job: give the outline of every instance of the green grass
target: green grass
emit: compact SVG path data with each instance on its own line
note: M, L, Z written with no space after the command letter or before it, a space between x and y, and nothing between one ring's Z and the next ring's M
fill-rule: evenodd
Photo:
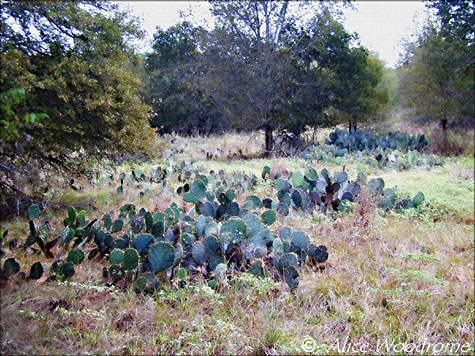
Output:
M430 170L419 168L415 168L406 172L389 171L387 172L377 172L373 175L384 178L386 187L391 187L396 186L402 196L408 195L412 197L420 191L423 192L427 200L433 202L436 207L448 209L465 219L473 219L474 199L474 188L473 179L460 173L457 175L460 165L455 162L450 162L441 167L433 168Z

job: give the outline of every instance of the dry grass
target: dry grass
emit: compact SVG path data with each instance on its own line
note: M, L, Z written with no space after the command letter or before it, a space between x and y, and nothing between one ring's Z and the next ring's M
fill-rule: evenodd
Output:
M467 224L456 216L473 216L473 191L460 190L462 203L450 206L456 214L444 215L435 221L427 216L380 215L369 198L362 195L362 203L349 214L339 216L337 220L323 216L315 220L305 213L293 212L270 227L275 232L285 225L306 231L314 242L328 246L330 257L323 272L317 272L308 266L300 276L300 284L294 294L289 291L286 284L244 276L220 287L217 293L204 286L180 289L167 288L147 296L104 286L98 262L87 261L80 265L70 282L24 281L17 276L1 285L1 334L0 353L5 354L242 354L302 354L301 343L306 336L312 336L316 342L315 352L321 354L336 354L335 343L344 341L345 337L352 343L405 342L422 343L424 339L434 343L470 343L473 351L474 339L474 293L473 288L474 254L473 223ZM136 193L146 187L126 187L122 196L111 194L115 188L104 182L84 193L91 197L96 209L92 214L99 216L129 201L152 210L163 210L173 201L182 203L173 192L179 182L169 180L169 189L150 185L152 192L141 198ZM454 180L450 164L446 167L433 171L381 172L389 186L396 184L409 194L414 190L423 190L429 199L445 201L463 181L473 186L473 177L459 177L460 181ZM304 161L284 159L219 162L204 160L198 148L207 141L195 137L182 155L187 159L196 158L204 171L222 168L229 171L244 171L260 175L263 165L303 171ZM7 224L11 234L22 240L27 236L25 220L18 219ZM43 258L30 251L20 252L19 261L28 265ZM266 183L260 183L253 194L264 195L275 194L275 188ZM217 143L229 142L229 147L239 142L239 135L212 138ZM60 231L62 211L51 213L52 228ZM437 178L433 187L427 184Z

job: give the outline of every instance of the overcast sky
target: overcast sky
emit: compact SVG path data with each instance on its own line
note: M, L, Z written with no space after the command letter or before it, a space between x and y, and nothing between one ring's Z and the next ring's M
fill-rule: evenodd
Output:
M354 1L356 10L346 9L344 13L345 18L343 22L348 31L358 33L362 45L375 52L391 67L395 66L402 51L402 41L412 36L416 31L420 30L427 16L427 11L421 1ZM195 21L212 23L212 19L208 9L208 3L199 1L131 1L126 3L137 16L143 18L143 29L147 32L146 40L139 45L143 51L148 50L157 25L165 29L181 20L180 11L192 11Z

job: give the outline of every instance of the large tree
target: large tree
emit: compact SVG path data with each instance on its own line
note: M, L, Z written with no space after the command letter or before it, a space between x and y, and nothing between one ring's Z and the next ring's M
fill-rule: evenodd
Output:
M127 152L155 153L154 133L148 123L148 107L142 103L137 91L141 85L128 68L135 57L128 41L140 35L136 22L114 4L96 1L70 2L42 1L30 2L2 1L2 26L0 30L0 57L2 65L0 85L2 117L0 123L3 133L0 137L0 148L2 157L0 183L2 189L12 188L13 171L35 165L45 168L71 168L70 161L82 156L88 158ZM42 113L43 115L33 115L29 113Z
M400 90L405 104L413 109L414 115L419 119L429 122L439 121L445 134L448 127L453 126L466 126L473 122L474 110L473 99L474 77L474 17L475 1L429 1L427 6L436 10L436 22L427 24L415 42L408 44L403 64L400 70Z
M191 23L184 21L165 30L157 28L152 45L152 51L146 55L145 68L147 75L144 91L147 103L152 107L154 113L151 122L152 126L158 128L164 132L173 131L188 134L198 131L203 134L208 134L226 128L226 124L214 104L199 85L196 79L199 75L199 52L198 48L201 35L205 32L201 27L194 27Z
M235 1L229 2L211 1L211 12L215 17L217 28L211 33L205 46L205 57L206 69L202 78L203 86L216 97L217 101L228 105L225 110L237 126L253 129L265 129L265 150L270 153L274 145L273 133L277 130L291 128L300 133L307 121L295 113L304 109L304 94L316 93L315 86L318 82L316 72L307 67L297 55L307 47L300 45L303 40L308 39L306 32L297 29L305 24L303 18L305 14L320 13L326 4L316 3L281 1Z

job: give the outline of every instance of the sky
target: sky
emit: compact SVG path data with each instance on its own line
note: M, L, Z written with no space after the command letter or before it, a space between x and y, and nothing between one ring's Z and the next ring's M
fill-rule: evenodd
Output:
M429 14L421 1L357 1L353 3L356 9L345 9L343 23L348 32L358 32L361 44L378 55L389 67L395 67L403 50L403 41L412 37L423 25ZM157 25L164 29L181 21L180 13L192 11L193 19L200 23L212 25L212 18L208 9L208 3L204 1L130 1L128 2L120 2L126 4L136 16L142 18L142 26L146 33L146 38L138 45L141 51L150 50L150 44Z

